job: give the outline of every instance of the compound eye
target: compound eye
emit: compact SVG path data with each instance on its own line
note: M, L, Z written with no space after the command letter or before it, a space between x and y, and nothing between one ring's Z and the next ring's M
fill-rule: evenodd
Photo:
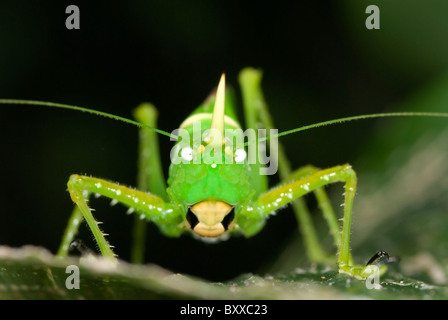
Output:
M241 163L245 160L247 155L244 149L239 149L235 150L235 162L237 163Z
M191 161L193 158L193 151L191 147L183 147L181 151L181 156L184 160L188 161Z

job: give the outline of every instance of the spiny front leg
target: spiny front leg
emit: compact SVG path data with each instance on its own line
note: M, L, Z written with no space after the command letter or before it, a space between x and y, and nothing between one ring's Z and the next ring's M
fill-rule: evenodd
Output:
M371 275L369 268L362 266L354 266L350 252L350 238L353 203L356 191L356 186L357 180L355 171L347 164L315 172L307 176L294 181L290 181L261 195L257 200L244 206L239 213L242 216L246 219L250 219L257 220L270 214L276 210L309 193L318 190L327 185L337 182L345 182L344 210L342 222L342 228L340 232L340 237L336 237L336 243L338 247L338 265L340 273L346 273L358 278L365 279Z
M325 252L322 247L308 210L305 201L301 199L296 199L292 204L302 235L303 235L305 247L311 262L331 264L336 263L336 256ZM336 214L324 188L316 188L313 192L316 198L319 207L328 225L330 233L333 238L333 242L336 248L339 248L341 240L341 232L339 223ZM307 165L292 172L284 179L284 183L290 183L307 177L320 171L321 170L311 165ZM305 206L305 208L296 208L298 200L302 200L301 206ZM352 259L350 255L350 262Z
M143 218L152 221L157 224L163 233L169 236L179 236L182 231L183 219L182 213L185 208L166 202L158 196L148 193L133 189L104 180L96 178L78 175L72 175L67 185L72 199L75 203L77 207L73 213L61 244L59 255L66 254L66 247L71 241L77 231L81 218L85 219L97 242L102 255L107 258L116 259L112 249L106 240L102 231L99 229L97 221L93 218L92 211L88 205L88 200L91 194L98 194L112 199L112 202L117 202L121 203L129 208L128 213L136 212Z

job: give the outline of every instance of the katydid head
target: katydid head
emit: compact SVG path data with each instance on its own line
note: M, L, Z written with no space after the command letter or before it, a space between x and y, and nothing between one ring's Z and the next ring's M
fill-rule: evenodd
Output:
M169 188L169 193L176 202L183 203L188 209L184 218L186 226L199 236L207 238L215 238L223 235L234 226L234 207L240 202L245 199L251 190L250 178L246 152L243 145L242 136L237 136L236 132L243 133L238 123L226 114L226 104L230 108L234 107L230 103L226 103L225 78L223 73L214 96L212 96L189 117L181 124L178 130L178 141L172 150L168 182Z
M234 217L235 219L234 209L243 199L247 198L249 192L251 188L248 177L247 166L241 165L219 164L200 164L189 163L185 164L171 165L170 170L168 193L174 202L184 204L185 211L184 216L185 226L197 235L206 238L218 238L234 228L235 224Z
M182 147L180 142L176 152L180 160L176 163L172 162L169 170L168 189L171 199L175 202L184 204L188 210L185 214L184 219L188 228L201 237L212 238L218 237L232 229L234 217L233 208L248 197L253 188L250 179L250 165L247 160L247 154L244 148L238 148L226 143L213 145L205 139L198 145L187 145Z

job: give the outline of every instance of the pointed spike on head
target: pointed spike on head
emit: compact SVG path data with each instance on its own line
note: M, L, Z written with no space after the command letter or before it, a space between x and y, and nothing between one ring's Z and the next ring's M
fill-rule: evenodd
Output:
M224 128L225 106L225 72L221 76L220 81L217 88L215 102L212 116L211 129L211 133L215 129L218 134L218 131L223 139L224 135ZM217 141L217 139L210 139L209 135L208 140L214 144L218 144L222 145L222 141Z
M213 113L212 120L211 128L218 130L219 132L223 132L224 128L224 124L225 102L225 74L224 72L221 76L220 81L217 88L215 101Z

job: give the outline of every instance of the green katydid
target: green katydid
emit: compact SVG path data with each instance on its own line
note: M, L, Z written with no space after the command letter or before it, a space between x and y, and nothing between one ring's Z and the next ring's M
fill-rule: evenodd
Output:
M101 179L74 174L69 178L68 187L71 197L76 205L64 234L58 253L61 257L66 256L82 221L86 221L95 238L102 255L106 258L116 260L116 256L93 216L87 202L92 195L105 196L128 207L128 213L136 213L138 217L155 223L165 236L178 237L184 232L189 232L201 239L219 239L238 233L249 237L254 235L262 229L269 215L290 203L293 207L304 238L308 256L312 262L337 263L340 271L364 280L375 271L370 265L379 265L387 259L387 254L381 252L374 256L367 266L355 265L350 252L350 238L353 202L355 197L357 180L355 172L349 164L340 165L322 170L309 165L292 172L281 145L273 138L314 127L343 121L390 116L425 116L448 117L445 113L388 113L351 117L304 127L268 137L245 143L235 143L225 135L228 130L242 132L241 126L235 116L235 111L225 89L225 78L223 74L216 90L178 127L185 134L193 136L193 142L183 135L174 137L177 141L172 150L173 155L166 187L158 154L157 133L173 135L154 128L156 124L156 110L152 105L144 104L137 108L135 114L137 122L84 108L57 104L18 100L0 100L0 103L9 103L42 105L86 111L126 121L140 126L139 190L127 187ZM239 75L247 130L255 130L260 122L265 130L273 130L274 126L261 90L261 71L246 67ZM338 255L329 255L324 252L310 219L310 213L301 196L313 193L327 222ZM269 190L266 175L261 173L267 163L260 158L262 143L267 141L274 146L270 155L272 162L277 165L282 182ZM342 182L345 187L342 222L341 226L324 189L325 185ZM256 145L255 153L251 155L250 148ZM135 245L138 249L141 238Z

